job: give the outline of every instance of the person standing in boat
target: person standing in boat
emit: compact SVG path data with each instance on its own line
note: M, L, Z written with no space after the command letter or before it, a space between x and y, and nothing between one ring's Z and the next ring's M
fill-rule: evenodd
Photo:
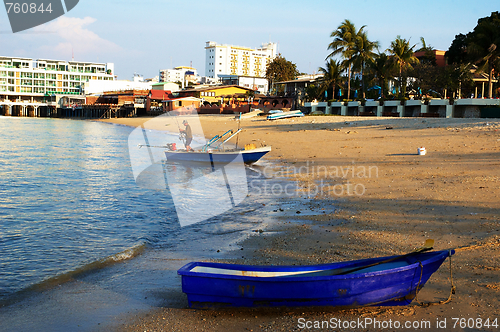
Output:
M193 150L190 146L193 137L191 128L187 120L184 120L183 123L184 127L185 125L185 130L180 130L181 134L183 134L185 138L185 143L186 151L193 151Z

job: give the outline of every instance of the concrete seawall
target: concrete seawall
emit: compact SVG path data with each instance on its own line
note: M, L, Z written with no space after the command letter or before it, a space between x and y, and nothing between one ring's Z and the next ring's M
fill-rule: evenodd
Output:
M361 101L339 102L311 102L305 103L305 113L321 112L325 114L341 115L378 116L411 117L435 117L458 118L477 118L481 117L481 110L485 108L492 108L500 106L500 99L459 99L452 101L445 99L432 99L428 101L420 100L409 100L403 101L397 100L375 101L367 101L363 103ZM500 117L500 107L498 113L498 117Z

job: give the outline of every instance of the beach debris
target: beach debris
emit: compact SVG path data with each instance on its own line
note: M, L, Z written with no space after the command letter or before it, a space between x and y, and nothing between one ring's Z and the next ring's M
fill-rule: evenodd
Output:
M427 152L425 147L419 147L417 150L418 155L426 155L426 151Z
M392 126L388 126L384 129L389 130L394 128Z

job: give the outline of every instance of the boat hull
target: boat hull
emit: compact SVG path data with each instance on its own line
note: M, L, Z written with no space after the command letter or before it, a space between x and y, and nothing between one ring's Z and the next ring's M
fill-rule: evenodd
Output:
M303 117L304 115L301 111L297 110L298 111L293 111L283 112L271 114L267 116L267 120L273 120L286 118L295 117Z
M165 153L167 161L172 161L197 162L211 164L211 163L224 164L228 164L232 162L243 162L246 164L251 164L256 162L262 158L266 154L271 151L271 147L263 147L250 150L222 151L203 152L167 151Z
M382 305L409 305L417 293L448 256L454 254L452 250L413 255L371 268L344 275L327 275L338 273L333 271L347 271L358 266L379 263L392 257L386 257L348 262L308 266L253 266L197 262L189 263L177 271L182 277L182 290L187 294L189 306L199 308L229 306L236 307L283 306L287 307L304 306L333 306L348 307ZM220 274L210 272L222 270Z

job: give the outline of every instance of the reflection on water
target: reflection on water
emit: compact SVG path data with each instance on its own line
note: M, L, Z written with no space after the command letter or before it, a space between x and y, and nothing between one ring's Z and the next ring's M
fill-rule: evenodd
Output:
M167 180L170 193L174 202L178 218L181 226L185 226L209 219L230 210L238 205L246 198L248 191L246 172L242 157L240 155L231 164L217 164L178 162L171 163L167 162L163 163L165 176Z
M0 264L0 297L11 293L43 280L150 241L166 224L176 222L172 200L163 192L141 189L137 187L131 173L126 142L130 129L106 124L69 120L1 117L0 122Z
M187 226L210 219L235 207L243 201L248 193L245 165L241 154L230 155L223 163L214 163L211 154L195 152L191 153L175 151L166 153L166 145L175 141L177 134L160 131L150 128L160 128L164 121L173 128L177 117L165 115L149 120L142 126L134 129L130 134L128 140L131 165L136 182L140 187L159 190L168 189L174 203L178 220L181 226ZM204 137L198 117L189 117L189 123L193 128L193 132L197 137L192 145L198 148L205 143Z
M168 165L161 162L145 168L150 171L139 174L150 183L144 188L137 185L133 175L128 148L128 138L132 128L93 122L55 119L20 118L0 117L0 253L0 299L33 285L67 273L71 274L122 252L147 245L145 250L182 250L185 245L193 251L202 251L216 243L232 241L240 237L244 232L259 228L264 219L260 210L268 198L249 192L245 180L252 171L247 168L234 168L229 166L213 169L207 166L172 163ZM191 216L199 216L205 220L186 227L180 227L179 210L189 224ZM226 209L225 213L217 214Z

